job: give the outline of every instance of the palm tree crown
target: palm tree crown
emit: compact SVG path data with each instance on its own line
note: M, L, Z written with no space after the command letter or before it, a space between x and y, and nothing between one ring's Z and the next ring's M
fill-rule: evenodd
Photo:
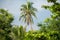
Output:
M36 11L38 11L31 5L34 4L30 2L26 2L28 3L21 6L22 8L21 9L21 13L20 20L22 18L24 21L25 22L29 25L29 24L33 23L33 19L32 16L36 17L35 12Z

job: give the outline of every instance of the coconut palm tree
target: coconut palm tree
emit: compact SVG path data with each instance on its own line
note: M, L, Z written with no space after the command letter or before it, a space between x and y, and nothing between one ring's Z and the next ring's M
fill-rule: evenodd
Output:
M31 30L33 30L32 27L33 20L32 16L36 17L35 12L38 10L31 5L34 3L30 2L27 2L27 4L23 4L21 7L21 12L20 21L22 18L22 21L23 19L26 24L31 26Z

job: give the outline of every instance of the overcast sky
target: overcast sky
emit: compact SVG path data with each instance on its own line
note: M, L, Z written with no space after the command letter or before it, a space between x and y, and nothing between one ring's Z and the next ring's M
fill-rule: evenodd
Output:
M6 9L14 16L14 20L12 24L17 25L23 25L24 23L25 22L19 21L20 11L21 5L26 3L28 1L24 0L0 0L0 8ZM50 13L52 13L50 11L40 7L43 5L52 5L49 3L47 3L47 0L29 0L35 4L32 5L36 8L37 8L38 11L36 12L37 20L36 18L32 18L34 19L34 25L32 26L36 26L37 24L37 23L41 22L40 23L44 21L46 18L50 17ZM34 29L39 29L36 27L34 27ZM29 28L30 27L26 28L29 29ZM60 1L60 0L59 0L59 1Z

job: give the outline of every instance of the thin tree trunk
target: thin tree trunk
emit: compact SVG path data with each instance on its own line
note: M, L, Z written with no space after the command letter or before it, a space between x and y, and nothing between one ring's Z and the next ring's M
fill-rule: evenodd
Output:
M25 31L26 31L27 25L25 25L24 30Z
M30 23L31 31L33 31L32 23Z

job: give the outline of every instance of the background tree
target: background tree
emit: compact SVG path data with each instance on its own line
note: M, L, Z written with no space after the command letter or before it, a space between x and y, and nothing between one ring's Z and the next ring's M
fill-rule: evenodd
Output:
M9 35L11 31L12 25L11 24L13 20L13 16L10 14L9 13L7 10L1 9L0 10L0 40L12 40L10 36Z
M60 26L60 3L57 2L57 0L47 0L48 2L53 3L53 4L49 6L47 5L48 6L43 5L44 8L50 10L52 12L51 17L52 18L48 18L46 19L44 24L47 26L45 26L46 30L49 30L49 32L52 31L57 31L58 33L57 38L53 37L51 37L52 39L51 40L60 40L60 30L59 32ZM41 26L41 28L42 28L42 27ZM47 27L47 28L46 29L46 27ZM53 36L54 36L54 35L53 34ZM53 39L53 38L54 38L55 39Z
M50 30L59 30L60 28L60 3L57 3L57 0L52 0L54 1L49 0L49 2L53 2L54 4L50 6L44 6L45 8L50 10L52 12L51 19L50 17L48 21L48 18L46 23L50 26L49 27L52 29Z
M14 26L12 29L11 36L13 39L14 40L24 40L25 38L26 31L24 30L23 26L18 27L20 26Z

